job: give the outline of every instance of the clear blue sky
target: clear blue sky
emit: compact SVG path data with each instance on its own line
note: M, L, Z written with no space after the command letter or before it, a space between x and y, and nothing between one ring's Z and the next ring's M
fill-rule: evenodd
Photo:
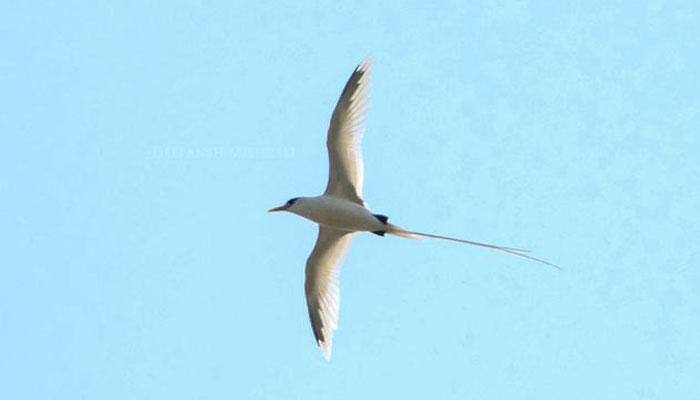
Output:
M700 91L700 5L692 1L596 2L467 2L436 6L422 1L388 6L369 2L291 7L266 2L242 7L238 2L4 2L0 6L0 387L1 399L290 399L427 398L446 399L697 399L700 394ZM316 226L292 215L268 215L265 210L295 196L320 194L326 183L325 133L332 108L352 68L368 54L374 58L372 97L365 139L365 198L372 209L409 228L528 248L565 268L565 272L486 250L433 241L417 242L365 234L357 236L343 268L341 314L331 363L324 361L313 340L303 294L304 264L316 237Z

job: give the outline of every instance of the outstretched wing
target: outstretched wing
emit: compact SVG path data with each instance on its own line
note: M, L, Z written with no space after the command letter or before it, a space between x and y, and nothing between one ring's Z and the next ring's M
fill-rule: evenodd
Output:
M316 341L326 359L330 359L333 333L337 328L339 309L339 285L338 276L341 262L351 240L351 233L325 227L319 225L319 233L315 246L307 260L306 269L305 291L310 319Z
M345 86L332 115L327 138L327 145L329 156L329 177L325 194L341 198L362 204L363 174L363 164L361 146L361 142L364 131L364 123L369 91L371 59L367 58L353 72Z

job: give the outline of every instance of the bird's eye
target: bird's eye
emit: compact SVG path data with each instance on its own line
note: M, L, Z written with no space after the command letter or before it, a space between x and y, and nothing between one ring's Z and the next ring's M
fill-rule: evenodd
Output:
M287 206L288 204L290 206L294 204L297 199L298 198L293 198L289 200L288 199Z

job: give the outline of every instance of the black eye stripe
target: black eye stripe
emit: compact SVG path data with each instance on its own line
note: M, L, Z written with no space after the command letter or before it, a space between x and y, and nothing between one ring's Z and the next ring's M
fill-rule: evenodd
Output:
M289 200L288 200L287 204L289 205L293 205L296 201L299 198L293 198Z

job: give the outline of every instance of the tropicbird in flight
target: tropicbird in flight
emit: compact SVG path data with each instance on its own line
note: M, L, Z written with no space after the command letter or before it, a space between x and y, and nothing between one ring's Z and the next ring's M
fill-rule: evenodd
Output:
M526 254L526 250L407 230L390 223L385 215L371 213L362 199L363 179L363 165L361 147L369 89L371 60L368 58L358 65L348 80L333 112L327 136L327 145L330 166L328 182L324 195L313 197L296 197L287 201L284 205L270 209L269 212L288 211L315 222L320 226L316 243L306 263L305 293L313 332L318 345L325 358L330 360L333 333L337 328L339 309L339 290L338 273L342 259L349 246L353 232L369 232L382 236L389 234L407 238L429 237L489 248L557 267L553 264Z

